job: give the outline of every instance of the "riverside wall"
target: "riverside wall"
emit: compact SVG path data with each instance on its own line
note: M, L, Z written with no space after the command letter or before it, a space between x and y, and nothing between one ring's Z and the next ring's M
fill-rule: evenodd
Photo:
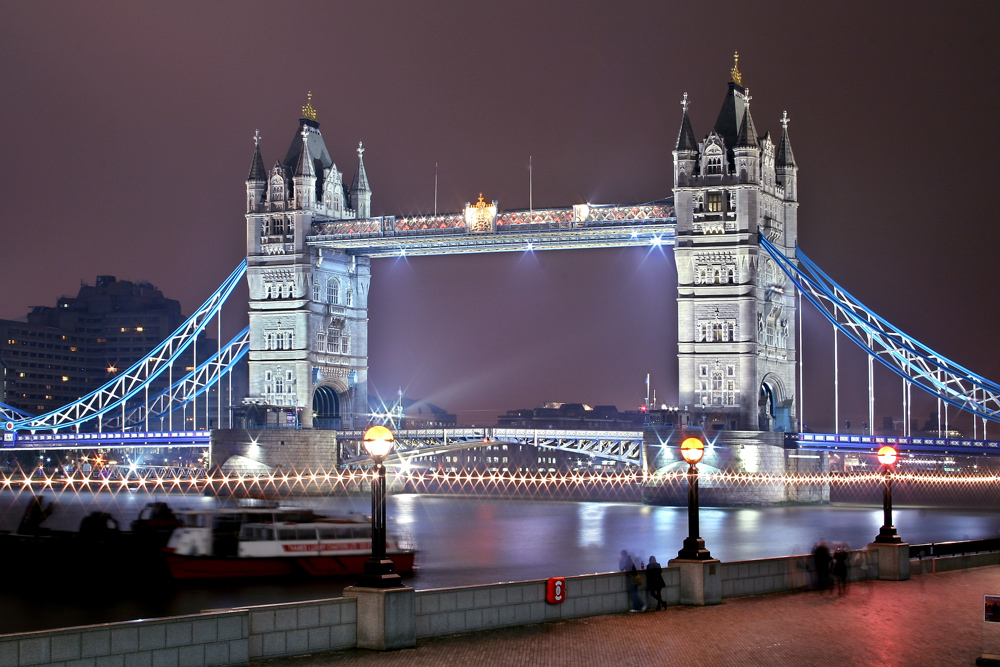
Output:
M0 667L48 665L55 667L84 667L156 665L182 665L186 667L245 665L254 660L304 655L357 647L358 626L357 603L352 597L208 611L192 615L87 626L0 636ZM624 572L566 577L566 601L553 606L545 601L546 580L529 581L417 591L414 606L416 639L480 631L557 620L627 612L630 606ZM722 598L800 590L811 586L811 557L801 556L721 563ZM1000 553L911 560L911 569L914 574L1000 564ZM863 550L852 553L851 581L878 577L877 551ZM680 567L664 567L664 597L668 604L677 604L680 598Z

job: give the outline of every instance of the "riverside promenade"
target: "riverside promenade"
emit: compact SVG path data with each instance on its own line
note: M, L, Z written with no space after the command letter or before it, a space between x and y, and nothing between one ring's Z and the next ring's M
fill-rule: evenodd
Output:
M666 611L607 615L467 634L418 640L416 648L385 652L355 649L301 657L253 661L254 667L468 666L483 667L506 665L568 666L595 665L648 667L652 665L787 666L817 665L916 666L943 667L975 665L983 649L984 594L1000 594L1000 565L933 574L917 574L907 581L875 581L854 583L845 596L807 591L729 598L720 605L708 607L671 606Z

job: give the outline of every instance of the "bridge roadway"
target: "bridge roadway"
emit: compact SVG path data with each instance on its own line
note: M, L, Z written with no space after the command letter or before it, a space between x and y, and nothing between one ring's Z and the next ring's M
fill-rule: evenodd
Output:
M676 220L671 200L624 206L582 204L567 208L521 210L497 212L495 206L467 206L465 213L406 217L387 216L357 220L341 220L313 224L314 233L306 238L309 246L332 248L370 257L389 257L405 255L430 255L558 249L588 247L613 247L671 245L675 242Z
M410 458L469 448L506 444L525 445L589 455L597 458L641 466L643 462L643 431L607 431L492 428L445 428L439 429L395 429L395 447L387 462L394 465ZM141 431L92 433L42 433L4 432L1 451L84 450L119 448L209 448L211 431L142 432ZM880 446L892 445L902 452L1000 457L1000 441L938 438L803 433L786 435L785 445L787 449L875 454ZM364 430L337 431L340 465L357 465L372 463L362 445Z

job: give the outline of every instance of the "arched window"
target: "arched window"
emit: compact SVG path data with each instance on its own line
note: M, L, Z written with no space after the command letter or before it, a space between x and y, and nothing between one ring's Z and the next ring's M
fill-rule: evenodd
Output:
M336 305L339 304L340 281L336 278L330 278L327 283L327 299L328 303Z
M275 378L275 389L274 394L280 394L284 393L284 380L280 375Z
M319 303L321 294L321 286L318 278L313 280L312 295L312 300Z

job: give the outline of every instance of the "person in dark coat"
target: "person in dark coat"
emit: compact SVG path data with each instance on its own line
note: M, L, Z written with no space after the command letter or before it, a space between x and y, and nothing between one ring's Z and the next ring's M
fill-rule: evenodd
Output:
M822 594L830 588L831 580L831 573L832 557L824 539L820 539L818 543L814 546L812 553L816 575L816 587Z
M665 582L662 576L662 569L660 565L656 560L654 556L650 556L649 562L646 568L646 575L647 589L652 597L658 602L655 610L666 609L666 604L663 600L661 594L662 590L665 586Z
M849 570L849 553L845 545L838 545L833 555L833 564L832 569L833 575L836 585L838 595L843 595L847 593Z

